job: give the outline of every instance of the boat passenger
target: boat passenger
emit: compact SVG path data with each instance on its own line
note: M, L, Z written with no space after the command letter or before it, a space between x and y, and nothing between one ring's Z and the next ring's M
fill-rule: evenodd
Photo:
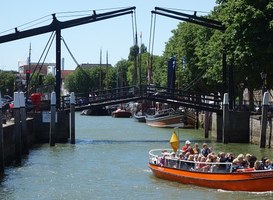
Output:
M227 162L231 162L232 163L234 159L234 157L233 153L227 153L226 156L226 160Z
M188 153L189 151L190 154L194 154L192 147L191 146L190 147L191 143L188 139L185 143L185 144L182 148L182 152L184 152Z
M200 171L204 171L207 165L205 162L206 162L206 157L205 156L201 156L200 160L201 161L197 163L196 166L196 170Z
M254 165L254 169L257 170L264 170L264 167L263 167L261 162L257 160L258 161L255 161Z
M235 158L232 163L232 167L231 165L232 169L232 172L236 172L237 168L238 170L240 166L240 161L236 158Z
M243 154L239 154L237 157L237 158L239 161L239 168L244 168L244 164L245 165L248 163L244 162L245 160L245 156Z
M219 152L218 155L218 162L222 163L224 164L219 164L218 167L218 171L222 171L223 172L227 170L228 169L228 165L224 163L228 162L227 161L226 154L223 152Z
M268 159L265 155L263 158L262 156L261 163L261 164L264 169L265 163L265 161Z
M273 169L272 162L271 163L270 159L268 159L265 161L264 168L266 170L272 170Z
M245 155L245 159L248 163L250 166L250 159L252 156L252 155L248 153Z
M195 169L194 156L193 154L190 154L187 160L187 161L191 161L186 163L187 165L187 169L190 170L194 170Z
M256 156L251 155L249 159L249 167L252 168L253 168L255 163L257 160Z
M195 143L193 149L194 154L200 154L201 153L201 149L199 148L199 144L197 143Z
M175 152L171 152L170 156L168 160L169 167L171 167L176 168L177 164L177 159L176 161L177 158Z
M207 143L203 143L202 149L201 152L203 156L207 157L210 152L211 154L211 151L208 147Z
M212 172L213 172L217 171L218 167L216 164L211 164L210 167L209 171ZM216 163L218 160L217 161L217 156L213 154L212 153L211 161L212 163Z

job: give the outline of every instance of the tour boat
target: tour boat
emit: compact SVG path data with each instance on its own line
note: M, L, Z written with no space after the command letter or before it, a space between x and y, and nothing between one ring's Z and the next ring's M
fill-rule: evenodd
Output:
M179 144L178 138L174 132L170 141L173 148L172 153L167 150L154 149L149 152L149 166L153 173L156 177L185 184L191 184L204 187L233 191L263 192L273 190L273 170L255 170L252 168L248 168L239 172L233 172L232 167L232 163L224 162L219 163L215 162L211 162L207 163L205 162L189 161L181 160L173 155L174 153L179 154L179 151L177 151ZM201 165L206 166L205 170L200 170L205 168L197 167ZM224 165L224 169L219 167L220 165Z
M153 127L170 128L178 127L183 128L194 128L195 126L195 121L196 121L193 117L189 115L185 112L180 111L176 111L172 108L167 108L169 109L165 109L157 111L154 115L147 115L145 119L146 119L146 124Z
M132 114L130 113L132 112L122 109L118 109L112 112L112 117L117 118L130 118Z

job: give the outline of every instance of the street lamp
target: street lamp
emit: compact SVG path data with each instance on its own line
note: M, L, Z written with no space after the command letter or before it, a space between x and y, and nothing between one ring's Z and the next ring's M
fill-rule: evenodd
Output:
M263 72L260 73L261 76L263 85L262 86L262 97L265 91L266 93L266 82L267 74Z

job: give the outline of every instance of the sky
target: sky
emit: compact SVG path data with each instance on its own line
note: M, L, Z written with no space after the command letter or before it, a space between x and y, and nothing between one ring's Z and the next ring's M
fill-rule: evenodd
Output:
M52 20L51 14L56 13L58 21L66 21L71 19L83 17L79 14L86 14L94 10L98 13L102 13L127 7L136 6L136 21L139 43L142 42L145 46L149 47L151 20L151 12L156 7L167 8L173 10L178 8L180 12L193 14L193 11L197 11L197 15L205 15L211 11L216 5L215 0L115 0L98 0L100 1L82 0L75 1L69 0L49 0L45 1L37 0L29 0L25 1L19 0L1 1L0 24L0 36L13 33L16 26L19 31L29 29L29 26L36 23L36 21L31 24L28 23L38 19L42 20L47 19L49 20L30 28L33 28L50 24ZM133 34L132 15L125 15L117 17L62 30L61 34L73 55L79 64L86 63L100 63L101 58L102 63L106 63L108 51L108 63L114 66L119 60L128 58L129 50L134 43ZM0 70L13 70L18 71L19 62L26 62L31 52L31 62L38 62L43 52L50 37L51 33L35 36L0 44ZM154 55L162 55L166 43L172 35L171 31L176 28L180 21L167 17L156 15L154 46L152 47ZM64 58L64 69L70 70L74 70L77 66L63 43L61 43L61 57ZM55 62L55 41L54 41L44 62ZM66 13L73 14L73 18L63 18ZM31 43L31 51L29 50Z

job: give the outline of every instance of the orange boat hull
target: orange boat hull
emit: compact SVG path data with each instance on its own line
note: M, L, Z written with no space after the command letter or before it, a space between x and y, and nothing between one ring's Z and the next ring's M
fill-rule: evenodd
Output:
M163 167L153 164L149 163L149 166L153 173L156 177L185 184L191 184L204 187L219 189L234 191L243 191L260 192L269 191L273 190L273 171L260 171L250 172L228 173L212 173L206 172L188 171L179 169Z

